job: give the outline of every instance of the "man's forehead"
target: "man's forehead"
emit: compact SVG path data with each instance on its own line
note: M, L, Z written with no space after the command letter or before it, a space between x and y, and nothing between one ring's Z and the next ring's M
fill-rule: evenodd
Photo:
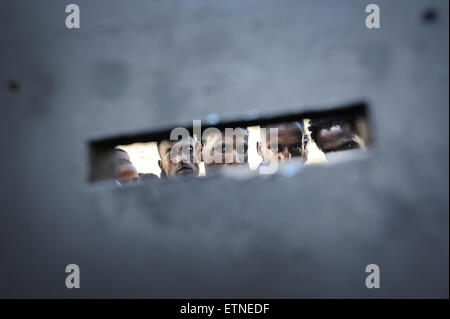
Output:
M319 132L319 137L322 138L332 138L347 137L351 137L352 135L351 128L350 130L350 126L347 122L346 124L336 124L330 127L331 128L321 129Z
M234 132L232 131L228 132L228 135L225 131L213 133L209 135L206 141L207 146L208 145L213 145L225 142L226 143L233 143L234 141L238 142L240 141L245 143L248 139L248 135L246 131L244 130L235 130Z
M128 153L120 149L115 149L115 156L118 158L129 160L130 160Z
M277 128L278 130L278 140L284 140L286 144L287 143L296 143L297 141L302 139L303 132L300 126L298 125L291 124L287 125L286 124L282 124L277 127L270 127L273 128ZM267 138L270 138L270 128L266 128L266 134Z
M341 125L337 124L327 129L323 129L319 131L319 133L317 137L319 142L322 147L326 149L330 149L338 147L344 143L348 142L353 140L353 134L349 125L347 124Z
M164 140L160 142L160 148L164 149L169 148L175 145L181 145L190 144L190 145L194 144L194 139L191 137L186 137L179 140L171 141L173 140Z

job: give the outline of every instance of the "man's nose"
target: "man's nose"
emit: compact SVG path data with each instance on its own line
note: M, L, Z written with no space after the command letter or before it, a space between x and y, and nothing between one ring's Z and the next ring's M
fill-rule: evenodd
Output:
M283 151L279 153L279 158L282 159L289 159L290 157L289 148L287 147L285 147L281 150Z
M191 160L190 155L188 152L180 152L179 154L178 161L182 161L184 163L190 163Z
M182 148L181 148L177 151L179 152L173 152L171 155L171 161L176 164L177 164L181 162L185 162L185 157L186 157L182 151Z

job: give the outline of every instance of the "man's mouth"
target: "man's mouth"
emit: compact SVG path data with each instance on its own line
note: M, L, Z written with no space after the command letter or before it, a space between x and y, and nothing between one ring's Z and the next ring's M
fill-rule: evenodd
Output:
M193 173L193 167L187 164L182 164L184 165L181 165L177 168L176 173L178 175L190 174Z

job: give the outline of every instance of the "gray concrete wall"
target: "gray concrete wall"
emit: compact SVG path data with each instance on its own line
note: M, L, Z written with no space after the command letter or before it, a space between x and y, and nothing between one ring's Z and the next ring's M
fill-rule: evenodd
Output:
M196 1L76 1L81 10L81 29L65 29L65 1L0 1L0 140L1 146L0 297L293 297L448 297L449 244L448 115L449 26L448 1L375 1L381 8L381 29L366 29L364 1ZM164 184L152 183L123 188L107 183L89 184L88 145L89 140L189 123L213 112L224 118L240 117L249 109L265 114L313 110L339 105L356 100L367 101L374 130L374 144L366 158L332 166L306 168L290 179L279 175L241 180L213 178ZM381 269L381 288L369 290L364 286L366 264L377 263ZM81 288L69 290L65 287L65 265L74 263L81 267ZM436 21L423 21L423 11L433 7L438 14ZM18 90L9 90L10 81L18 83Z

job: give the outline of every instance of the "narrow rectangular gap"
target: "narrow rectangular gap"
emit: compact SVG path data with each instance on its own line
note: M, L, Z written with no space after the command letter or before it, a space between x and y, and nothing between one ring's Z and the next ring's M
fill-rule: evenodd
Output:
M364 150L372 144L372 137L367 104L363 102L319 111L282 114L264 117L256 117L250 120L243 120L244 116L235 120L222 122L215 120L197 121L184 126L176 126L156 131L151 130L135 134L126 134L89 141L90 172L89 181L93 182L102 180L115 179L120 186L124 183L188 175L201 176L212 174L220 168L242 164L250 170L258 171L272 160L280 162L298 161L305 165L326 162L329 154L354 149ZM192 144L191 157L192 163L183 166L181 162L183 157L182 151L178 163L172 155L170 163L165 157L161 161L161 154L168 154L172 149L176 141L170 141L170 135L174 128L182 128L190 135ZM222 146L222 161L208 158L212 154L216 154ZM240 136L229 139L226 134L228 128ZM269 134L270 130L277 128L277 134L272 140ZM207 132L220 132L224 134L211 134Z

